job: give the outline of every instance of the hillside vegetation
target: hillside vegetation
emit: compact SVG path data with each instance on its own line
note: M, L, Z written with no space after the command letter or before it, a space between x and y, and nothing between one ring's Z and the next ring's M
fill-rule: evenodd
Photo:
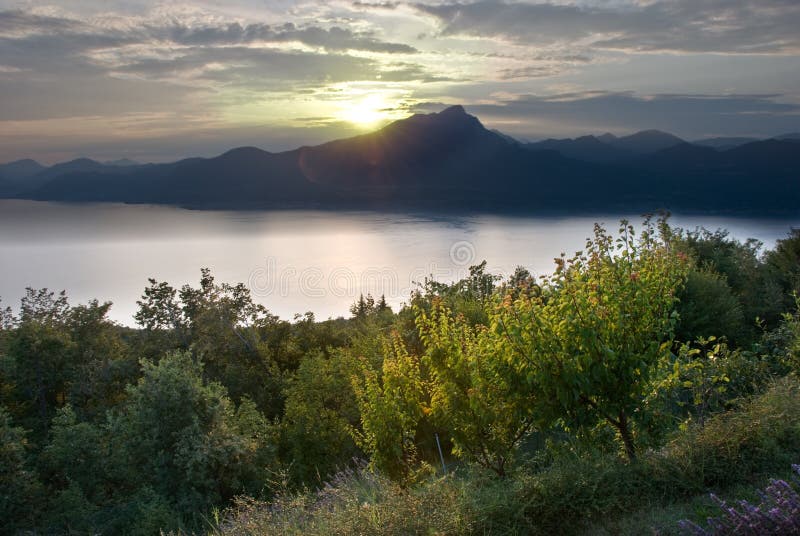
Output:
M472 267L468 278L452 283L426 281L410 296L408 305L394 313L381 298L361 297L351 308L351 317L319 321L310 313L284 322L253 301L245 284L220 283L204 268L196 288L151 280L138 303L137 329L118 326L106 318L110 303L70 304L65 294L29 288L18 309L0 309L0 533L13 534L345 534L634 534L727 533L723 521L706 525L706 518L727 515L709 494L759 503L758 487L772 494L785 489L767 479L788 476L800 458L800 315L800 231L794 230L767 252L756 241L738 242L722 231L685 231L648 219L635 228L624 220L614 234L597 225L582 252L557 258L552 274L536 279L522 267L505 281L485 271L486 262Z

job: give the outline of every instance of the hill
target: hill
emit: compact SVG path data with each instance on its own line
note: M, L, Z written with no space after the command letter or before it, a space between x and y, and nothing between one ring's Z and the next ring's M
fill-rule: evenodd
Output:
M110 165L83 158L37 171L0 195L42 200L170 204L198 208L222 208L233 209L314 207L337 208L421 208L502 211L559 211L652 210L665 207L673 210L751 212L796 211L800 203L797 171L800 161L795 142L776 140L748 143L723 152L690 144L670 134L652 130L621 137L610 135L525 144L488 129L459 105L437 113L417 115L391 123L376 132L273 154L251 146L234 149L214 158L192 158L168 164Z

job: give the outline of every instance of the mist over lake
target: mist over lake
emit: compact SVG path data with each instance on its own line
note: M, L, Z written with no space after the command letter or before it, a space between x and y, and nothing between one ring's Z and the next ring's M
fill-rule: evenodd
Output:
M552 271L554 256L582 249L596 221L614 230L622 217L640 223L638 214L499 216L495 215L308 211L194 211L162 206L106 204L63 204L3 199L0 203L0 294L4 304L17 307L25 287L65 289L72 303L82 303L93 298L112 301L111 319L132 326L137 300L151 277L174 285L197 284L202 266L210 268L219 282L245 282L252 290L255 300L286 320L311 310L318 319L349 315L349 307L361 293L385 294L389 305L396 306L407 300L410 291L428 275L447 283L465 277L470 265L486 260L489 271L508 277L519 264L538 275ZM673 214L671 223L689 230L699 226L712 230L723 228L739 239L756 238L769 247L800 222L795 219L754 219Z

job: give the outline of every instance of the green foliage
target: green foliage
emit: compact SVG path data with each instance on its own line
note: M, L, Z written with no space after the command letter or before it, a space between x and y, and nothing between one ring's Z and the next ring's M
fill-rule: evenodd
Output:
M50 487L63 490L70 489L73 495L80 491L82 498L85 493L91 494L86 499L98 504L105 500L103 493L104 478L108 470L104 465L108 457L106 436L102 428L88 422L79 422L75 412L71 406L68 405L58 411L52 423L50 432L51 437L41 456L42 474Z
M263 412L275 417L281 404L282 379L277 352L268 339L267 332L281 323L263 307L253 302L248 288L243 284L217 284L208 269L202 269L200 287L183 286L179 292L167 284L152 280L139 303L140 308L135 316L136 320L160 347L189 349L204 362L206 376L225 385L234 400L238 401L245 397L252 399Z
M409 490L379 474L368 470L341 473L326 488L314 493L280 496L269 504L240 499L234 508L227 512L226 520L211 534L219 536L260 535L275 534L313 536L331 535L354 536L368 534L394 535L429 534L473 534L474 515L462 507L467 491L460 486L460 482L448 478L427 480L425 485Z
M636 241L633 227L623 222L616 240L597 225L594 238L588 241L585 254L580 252L570 259L559 258L554 276L543 279L542 295L522 295L515 300L510 295L499 304L491 319L491 329L496 335L498 348L509 365L508 370L520 379L521 389L536 392L537 411L543 423L560 421L573 428L588 428L603 420L615 428L629 458L636 457L631 419L640 419L652 372L671 344L671 335L675 322L675 291L681 285L688 267L686 259L671 247L671 236L665 222L661 220L658 230L646 220L642 236Z
M742 306L723 276L707 269L691 269L680 293L677 309L680 320L676 330L675 339L688 343L702 337L719 336L735 342L745 333L749 334L752 329L745 321Z
M434 300L443 302L445 306L456 314L460 314L472 325L481 324L485 325L488 319L486 306L491 300L495 291L495 286L501 277L486 272L487 261L482 261L481 263L469 267L469 275L465 278L450 284L439 282L427 278L417 294L413 296L412 303L416 308L430 309Z
M353 318L363 320L369 317L390 317L392 312L386 301L385 296L381 295L380 299L376 302L373 296L368 293L366 297L362 294L356 302L351 306L350 311Z
M361 360L360 377L353 378L353 388L356 394L361 418L361 430L353 430L353 436L357 443L370 457L373 467L396 479L408 478L418 459L415 439L419 423L430 410L422 377L419 358L409 353L396 332L389 340L384 341L384 360L380 372L374 370L365 359Z
M685 434L680 434L666 446L666 452L679 462L686 478L707 487L722 487L746 480L752 474L768 474L782 471L800 456L800 386L796 378L786 378L778 381L763 394L745 403L739 408L716 416L708 420L704 427L693 427Z
M767 269L776 280L782 291L781 304L786 308L797 305L792 297L800 294L800 228L792 228L787 237L778 241L774 249L766 253L765 258Z
M243 402L237 409L227 396L224 387L217 383L203 381L201 364L183 352L166 355L158 364L143 362L143 376L136 385L128 388L128 399L119 413L111 418L109 425L112 444L111 452L121 480L136 487L147 486L170 501L173 507L189 519L240 493L257 493L273 456L269 425L251 403Z
M305 358L286 388L285 395L286 400L284 416L281 423L284 449L281 456L290 467L296 483L320 483L337 470L346 467L361 453L354 443L350 431L359 424L359 412L356 398L351 385L351 379L358 371L358 362L348 351L339 350L326 357L320 351Z
M493 339L483 326L471 327L461 315L455 316L437 299L429 313L417 308L417 322L425 350L423 361L428 370L429 380L425 385L429 393L431 416L437 427L447 432L454 446L453 452L461 458L476 462L501 476L505 475L508 464L521 440L534 424L535 392L520 389L515 375L507 370L508 364L497 358Z
M27 452L28 446L25 429L14 426L6 408L0 406L0 518L6 526L0 530L10 532L14 529L21 529L32 526L39 512L40 499L43 491L35 475L30 469L27 462Z
M90 417L102 417L106 409L123 399L125 385L138 375L138 365L129 355L118 328L106 318L111 303L92 302L71 308L64 293L56 294L45 289L39 290L29 289L22 301L20 320L6 335L7 348L4 356L0 354L0 366L6 379L7 404L18 418L41 436L58 408L70 403L82 413Z
M744 344L754 342L758 335L755 326L757 319L772 329L775 326L786 306L787 287L781 283L773 270L761 260L761 242L751 239L743 242L730 238L727 231L718 230L713 233L703 228L685 234L678 246L682 247L696 262L698 268L718 274L724 278L739 302L745 325L739 333L732 334L716 333L696 333L696 336L728 335L729 340ZM721 295L724 299L724 290Z
M681 233L647 220L638 239L625 221L616 236L598 227L584 252L558 259L555 274L536 280L522 267L503 283L481 263L455 284L426 281L396 315L383 301L366 296L355 303L353 317L318 322L310 312L282 322L253 301L246 286L218 283L203 269L199 286L174 287L152 280L139 303L139 329L125 328L107 320L108 302L71 306L63 293L29 289L18 313L0 308L0 532L123 534L202 531L233 500L238 505L218 528L226 533L493 533L648 532L648 515L706 508L693 497L777 472L800 459L799 401L800 323L791 290L795 288L797 231L762 256L758 242L737 243L722 232ZM437 435L448 463L447 478L431 477L438 465ZM350 469L363 453L370 457L372 470ZM620 445L631 459L619 458Z
M769 337L772 344L772 349L783 364L796 374L800 374L800 299L796 295L797 310L793 313L785 313L778 329Z
M678 432L664 449L643 453L636 463L626 463L618 457L587 452L559 453L552 463L541 469L522 469L507 479L488 480L483 474L466 471L446 478L429 479L408 490L370 471L340 475L320 492L282 495L269 503L241 501L227 515L215 533L228 535L263 534L573 534L618 533L627 524L627 533L660 533L685 514L686 505L708 509L707 490L724 491L727 486L748 482L764 474L775 474L781 464L800 455L800 405L800 385L795 378L775 382L766 393L745 403L735 411L711 417L705 425ZM652 513L655 504L667 510L648 520L631 520L631 515Z
M761 391L775 377L786 373L787 369L776 356L739 349L732 349L724 341L712 337L708 339L700 339L694 343L681 345L676 356L664 363L664 370L654 390L654 398L659 398L664 410L677 422L685 415L697 420L701 427L709 415L732 408L739 401Z
M21 311L19 325L9 336L7 353L3 361L4 374L12 385L14 391L8 407L28 427L43 436L55 410L65 402L73 342L64 328L69 311L67 299L63 292L57 295L45 289L35 290L29 288L21 303Z

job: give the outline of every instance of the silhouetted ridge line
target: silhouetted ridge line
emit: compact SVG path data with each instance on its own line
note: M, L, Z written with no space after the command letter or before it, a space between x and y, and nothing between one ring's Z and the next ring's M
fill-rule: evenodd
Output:
M486 129L479 119L457 104L435 113L413 115L371 133L274 154L255 147L238 147L213 158L191 158L168 164L110 165L83 158L37 170L34 163L0 165L0 196L59 201L106 201L169 204L198 208L317 208L481 210L498 212L517 211L587 211L668 209L705 212L797 213L800 206L800 152L795 141L774 139L747 143L723 150L689 143L667 132L647 130L620 137L609 134L523 144L504 134ZM4 168L32 172L22 179L3 175Z

